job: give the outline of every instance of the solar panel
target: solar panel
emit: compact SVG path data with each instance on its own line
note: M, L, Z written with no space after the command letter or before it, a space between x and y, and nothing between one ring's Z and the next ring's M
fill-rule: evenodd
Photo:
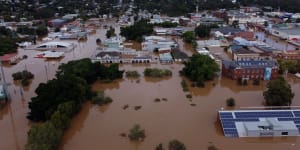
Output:
M296 117L300 117L300 111L293 111L293 112Z
M223 124L223 128L236 128L235 124Z
M238 137L238 133L236 129L224 129L224 133L226 137Z
M221 112L220 115L221 118L233 118L233 117L232 113L225 112Z
M291 111L271 111L265 112L261 111L263 112L235 112L236 119L237 118L251 118L268 117L293 117L293 115Z

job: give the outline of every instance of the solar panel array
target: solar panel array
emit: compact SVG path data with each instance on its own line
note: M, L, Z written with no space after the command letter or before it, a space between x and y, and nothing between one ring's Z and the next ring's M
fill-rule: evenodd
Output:
M273 110L264 110L256 111L258 110L253 111L249 110L250 111L221 111L220 110L219 115L223 129L224 135L227 137L239 137L237 129L235 123L238 122L246 122L259 121L259 118L278 118L279 121L294 121L300 133L300 110L277 110L279 111Z

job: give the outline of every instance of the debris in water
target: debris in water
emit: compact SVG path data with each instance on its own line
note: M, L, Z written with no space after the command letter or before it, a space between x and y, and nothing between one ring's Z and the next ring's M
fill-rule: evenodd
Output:
M141 109L142 106L135 106L134 109L137 110Z
M163 101L168 101L168 99L166 98L162 98Z
M127 137L127 134L125 133L120 133L119 136L123 137Z
M155 98L154 102L160 102L161 100L159 98Z
M128 104L127 104L123 106L123 110L127 109L129 106Z

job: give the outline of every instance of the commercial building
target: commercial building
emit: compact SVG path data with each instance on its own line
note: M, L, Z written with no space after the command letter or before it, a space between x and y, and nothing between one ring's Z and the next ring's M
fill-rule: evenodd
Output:
M295 110L245 110L223 111L218 112L220 120L223 130L225 136L228 137L265 137L288 136L299 136L300 124L300 110L299 109Z
M277 62L275 61L270 60L252 61L228 61L224 60L222 63L222 73L225 77L226 76L235 80L238 79L259 79L268 80L277 78L278 74L279 67Z

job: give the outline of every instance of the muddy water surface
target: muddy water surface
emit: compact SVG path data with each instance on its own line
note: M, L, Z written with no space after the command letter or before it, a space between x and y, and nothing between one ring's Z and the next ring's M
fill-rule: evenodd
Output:
M286 138L225 138L217 120L217 111L222 108L226 109L225 99L231 97L236 98L236 108L253 107L261 107L263 98L262 93L266 83L263 83L259 86L239 86L230 79L220 77L212 81L206 83L206 88L194 88L190 87L190 92L194 97L191 99L186 99L186 93L182 91L180 83L183 78L179 76L178 72L183 66L179 64L167 65L169 66L155 64L150 67L167 68L173 71L173 78L154 79L141 77L138 79L130 79L126 78L109 84L97 83L93 85L93 90L104 90L106 94L113 98L113 103L106 107L94 106L90 104L86 104L83 110L73 121L71 127L66 133L60 149L68 150L81 149L93 149L97 148L113 150L121 149L126 150L138 149L139 150L152 150L160 143L167 145L167 142L173 139L177 139L185 143L188 150L205 149L211 143L221 149L244 149L248 150L267 148L278 150L289 148L292 149L300 149L300 143L299 138L292 137ZM146 138L144 142L138 143L129 142L128 138L118 136L122 133L128 133L128 130L136 123L140 124L146 131ZM146 66L136 66L124 65L120 69L129 70L138 70L141 74ZM300 90L299 80L291 77L290 82L294 91ZM295 93L294 105L299 105L300 94ZM166 98L168 101L154 102L154 98ZM134 110L134 106L142 106L141 110ZM122 109L124 105L130 105L126 110ZM190 106L194 104L197 106Z

